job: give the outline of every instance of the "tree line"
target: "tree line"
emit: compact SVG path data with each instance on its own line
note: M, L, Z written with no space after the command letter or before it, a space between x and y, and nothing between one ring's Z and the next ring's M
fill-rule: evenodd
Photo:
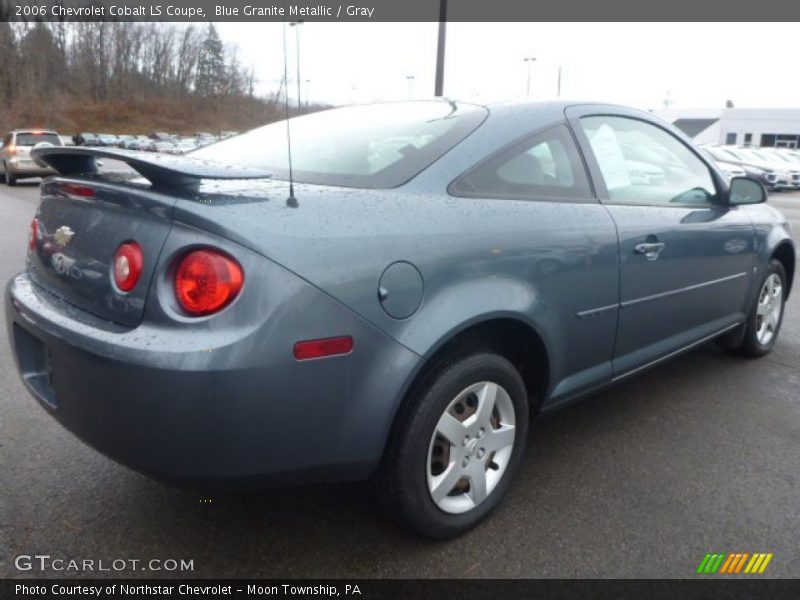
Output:
M211 98L253 94L254 78L252 70L241 65L235 48L224 46L213 24L201 27L190 24L94 21L90 22L68 22L0 23L0 98L7 107L17 101L28 102L32 98L65 94L97 102L119 99L146 99L150 97L170 95L181 97L192 95Z

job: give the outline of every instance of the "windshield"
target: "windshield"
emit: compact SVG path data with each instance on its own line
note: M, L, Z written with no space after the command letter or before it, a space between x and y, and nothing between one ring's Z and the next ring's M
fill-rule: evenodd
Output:
M760 155L756 152L748 149L738 149L737 152L746 159L748 160L760 162L771 162L768 158Z
M355 106L330 110L290 119L294 179L299 182L365 188L391 188L405 183L460 142L484 121L487 110L480 106L444 101L414 101ZM264 126L191 152L192 157L215 160L267 170L275 178L288 179L287 134L286 120Z
M58 146L62 145L60 138L56 134L44 133L17 133L16 138L16 145L24 147L29 146L34 146L39 143L46 142Z
M761 153L778 160L782 162L790 162L788 163L794 162L790 158L779 152L772 151L766 150L762 150Z

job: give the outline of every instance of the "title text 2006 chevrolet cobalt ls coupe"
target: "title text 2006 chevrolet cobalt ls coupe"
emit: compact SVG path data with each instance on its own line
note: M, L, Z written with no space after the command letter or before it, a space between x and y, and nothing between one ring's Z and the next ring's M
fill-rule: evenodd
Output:
M728 181L683 135L646 113L608 105L500 104L488 107L438 100L342 108L291 120L295 188L290 195L285 122L273 124L177 158L93 148L40 148L37 156L60 173L43 184L41 203L31 227L27 269L7 286L7 322L24 383L44 407L69 430L108 456L158 478L210 482L268 479L285 482L372 478L391 511L409 526L429 536L448 537L475 525L496 506L508 487L525 446L530 413L552 410L712 338L749 357L763 355L773 347L795 271L795 251L784 217L767 205L761 184L741 177ZM128 162L130 172L97 173L97 157Z

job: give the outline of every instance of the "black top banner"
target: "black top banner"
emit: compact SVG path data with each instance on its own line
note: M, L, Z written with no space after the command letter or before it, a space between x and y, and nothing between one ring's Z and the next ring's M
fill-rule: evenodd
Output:
M800 21L800 3L781 0L761 0L756 3L733 3L720 0L605 0L560 0L552 2L521 0L323 0L305 2L274 0L190 0L186 2L168 2L136 0L0 0L0 17L5 21L173 21L178 22L253 21L384 22L439 22L443 13L450 22L583 21L727 21Z

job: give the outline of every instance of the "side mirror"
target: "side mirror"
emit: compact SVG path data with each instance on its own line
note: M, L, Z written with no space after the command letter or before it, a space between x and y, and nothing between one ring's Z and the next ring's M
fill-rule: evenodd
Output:
M732 206L739 205L756 204L766 202L767 196L766 190L759 181L748 177L733 177L730 182L728 194L728 204Z

